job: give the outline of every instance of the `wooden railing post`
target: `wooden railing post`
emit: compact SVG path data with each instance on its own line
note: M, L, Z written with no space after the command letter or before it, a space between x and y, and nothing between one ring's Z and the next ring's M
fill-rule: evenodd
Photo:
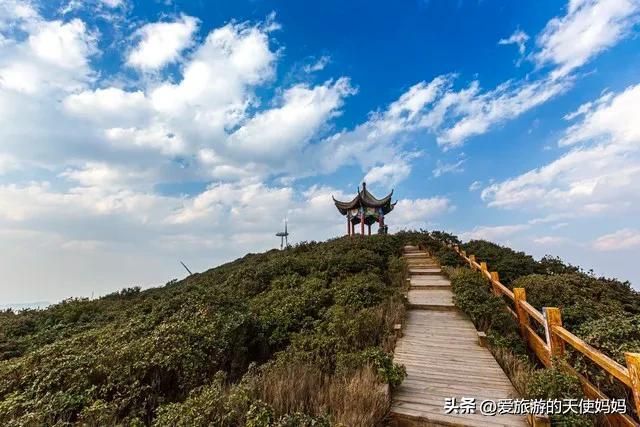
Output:
M631 382L631 386L636 408L636 413L640 415L640 353L625 353L625 358L628 371Z
M555 307L543 307L544 323L546 339L547 345L549 349L551 358L553 364L553 357L557 356L561 357L564 353L564 343L561 338L553 333L553 326L562 326L562 322L560 309Z
M474 262L476 261L475 256L476 255L469 255L469 263L472 270L475 270L475 267Z
M499 295L498 289L494 283L495 282L499 282L499 275L497 271L493 271L492 273L491 271L491 286L492 290L495 295Z
M520 333L524 340L528 342L528 332L527 328L530 324L530 320L528 314L522 306L521 302L526 302L526 293L525 288L513 288L514 296L514 300L516 312L520 329Z

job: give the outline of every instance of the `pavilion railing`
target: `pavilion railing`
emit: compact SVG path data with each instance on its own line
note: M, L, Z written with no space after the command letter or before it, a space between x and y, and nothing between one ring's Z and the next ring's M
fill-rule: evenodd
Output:
M626 367L620 364L567 330L563 327L560 309L555 307L544 307L542 313L526 301L526 288L515 288L510 290L500 282L498 272L489 271L486 262L477 262L475 255L468 255L456 245L446 244L464 259L472 270L477 270L489 281L493 293L498 296L504 296L513 303L514 308L507 306L508 310L518 323L521 335L544 366L549 367L556 363L561 363L561 368L577 376L581 383L586 396L593 399L607 399L609 398L584 376L567 363L556 357L565 355L565 345L569 345L573 349L591 360L596 366L610 375L630 389L632 393L637 415L640 416L640 353L625 353ZM639 423L626 414L614 413L605 415L612 426L629 426L640 427ZM532 324L532 318L544 331L544 337L539 336Z

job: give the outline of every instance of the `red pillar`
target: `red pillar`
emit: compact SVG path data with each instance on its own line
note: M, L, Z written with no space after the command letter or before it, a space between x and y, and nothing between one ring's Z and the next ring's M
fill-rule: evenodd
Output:
M363 235L365 234L364 229L364 208L361 212L360 225L361 223L361 235Z
M351 228L350 221L349 217L347 217L347 235L351 236Z

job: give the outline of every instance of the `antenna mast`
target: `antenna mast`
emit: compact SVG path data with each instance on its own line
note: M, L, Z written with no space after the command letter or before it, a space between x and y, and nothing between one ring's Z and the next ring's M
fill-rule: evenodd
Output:
M280 232L276 233L276 236L281 238L281 243L280 248L281 250L287 247L288 247L288 235L289 235L288 231L288 227L287 218L285 218L285 227L283 232Z

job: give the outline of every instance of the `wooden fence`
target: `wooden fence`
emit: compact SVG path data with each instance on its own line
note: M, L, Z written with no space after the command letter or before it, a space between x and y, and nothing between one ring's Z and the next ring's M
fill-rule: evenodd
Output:
M508 310L518 322L521 335L543 364L548 367L552 365L557 356L564 356L566 344L588 358L600 368L631 389L636 412L640 417L640 353L625 353L626 368L573 334L563 327L560 309L555 307L544 307L542 313L526 301L526 288L515 288L511 291L500 282L498 272L489 271L486 262L478 262L474 255L468 255L456 245L446 244L459 254L469 265L471 269L480 271L485 278L490 282L492 290L495 295L504 296L513 302L514 308L507 306ZM583 375L567 363L561 362L563 369L567 370L578 377L586 396L593 399L609 399L606 395L602 392ZM626 414L609 414L606 419L614 426L629 426L640 427L639 423ZM542 326L546 336L541 337L532 326L532 320Z

